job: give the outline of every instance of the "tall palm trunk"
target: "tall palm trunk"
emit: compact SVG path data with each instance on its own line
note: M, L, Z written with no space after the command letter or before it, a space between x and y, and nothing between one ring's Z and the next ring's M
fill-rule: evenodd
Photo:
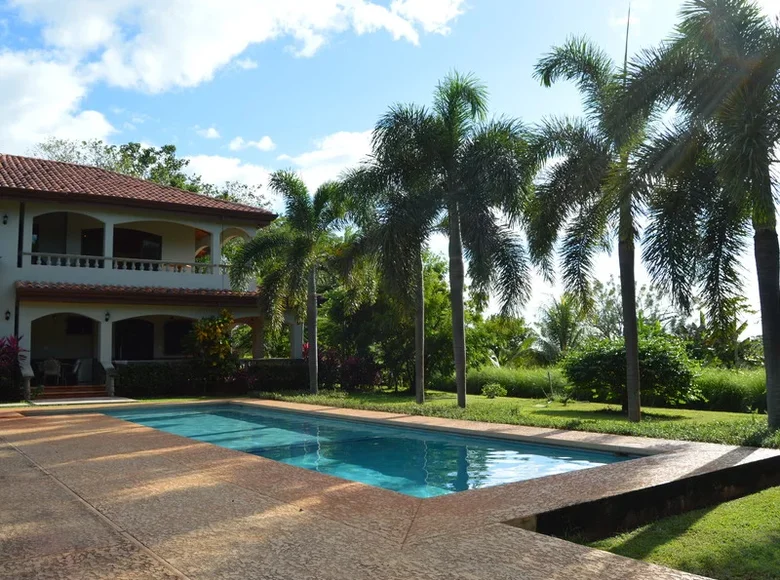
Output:
M459 211L457 203L453 202L449 208L449 273L453 336L453 346L456 377L457 403L459 407L466 408L466 356L465 333L464 300L464 265Z
M755 226L754 245L760 304L766 380L768 417L770 429L780 429L780 252L775 224L763 226Z
M317 270L314 266L310 272L308 278L307 317L307 326L309 350L308 352L310 393L317 394L318 390L318 357L317 334L317 309L316 278Z
M420 404L424 403L425 397L424 389L425 384L425 315L424 272L424 267L422 257L422 251L420 251L416 264L415 296L416 302L415 325L415 386L416 402Z
M620 204L618 254L623 318L623 331L626 350L626 385L627 391L626 406L629 421L638 422L641 416L639 362L638 351L638 328L636 298L634 230L630 204L631 200L628 198Z

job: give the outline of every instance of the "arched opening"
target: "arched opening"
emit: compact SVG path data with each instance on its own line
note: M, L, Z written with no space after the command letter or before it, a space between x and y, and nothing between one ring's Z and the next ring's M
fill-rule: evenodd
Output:
M149 220L126 222L115 224L113 234L113 257L118 260L120 269L139 269L136 265L138 260L144 264L143 269L150 269L155 262L165 261L171 263L190 264L196 262L208 263L211 244L211 234L203 230L185 224ZM127 259L126 263L121 261L122 258Z
M30 362L39 384L56 384L60 385L93 384L99 381L100 366L97 362L98 334L98 323L89 317L72 313L57 313L41 317L31 322Z
M187 357L187 349L186 340L192 329L193 319L179 316L158 315L130 318L118 321L113 324L114 361L144 361L177 359Z
M103 267L103 261L96 258L105 256L104 239L104 223L94 217L74 212L53 212L34 216L32 227L32 264L90 267ZM96 256L90 260L89 256Z

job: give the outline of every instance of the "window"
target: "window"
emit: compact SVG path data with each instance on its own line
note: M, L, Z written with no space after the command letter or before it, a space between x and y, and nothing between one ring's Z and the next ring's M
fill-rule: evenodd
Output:
M170 320L164 323L164 355L169 356L181 356L185 354L185 339L192 329L194 323L190 320Z

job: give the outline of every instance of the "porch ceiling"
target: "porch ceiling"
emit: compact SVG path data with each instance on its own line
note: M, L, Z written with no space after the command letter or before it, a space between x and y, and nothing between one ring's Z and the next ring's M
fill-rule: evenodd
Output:
M252 307L257 304L258 292L240 292L229 290L154 287L148 286L129 286L19 281L16 284L16 292L18 299L26 301L50 301L74 303L91 303L120 302L138 304L168 304L196 306Z

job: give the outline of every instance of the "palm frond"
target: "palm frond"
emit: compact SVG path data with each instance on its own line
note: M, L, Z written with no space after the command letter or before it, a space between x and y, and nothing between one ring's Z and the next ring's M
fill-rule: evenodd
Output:
M585 37L571 37L563 45L556 47L549 53L541 58L535 67L534 76L547 88L560 79L574 81L583 95L583 102L587 115L594 120L603 117L608 91L615 79L616 69L613 61L606 53Z
M294 229L312 232L315 226L314 221L312 201L306 186L300 177L294 172L286 170L280 170L273 173L269 180L269 188L278 193L282 196L285 204L285 217Z
M295 236L287 225L282 222L279 226L273 225L260 230L255 237L241 244L230 265L229 275L232 287L241 288L252 275L258 275L264 267L286 254L293 243Z
M492 293L497 294L503 315L516 314L525 303L530 295L530 272L527 253L519 235L509 227L500 223L488 208L478 212L469 212L467 219L463 220L462 236L465 253L468 263L468 273L472 283L472 293L486 295Z
M529 160L527 148L528 132L519 121L512 119L498 119L479 127L464 149L461 157L460 172L460 180L463 185L462 195L459 203L465 206L476 204L498 208L514 222L520 219L527 200L532 190L533 169Z

